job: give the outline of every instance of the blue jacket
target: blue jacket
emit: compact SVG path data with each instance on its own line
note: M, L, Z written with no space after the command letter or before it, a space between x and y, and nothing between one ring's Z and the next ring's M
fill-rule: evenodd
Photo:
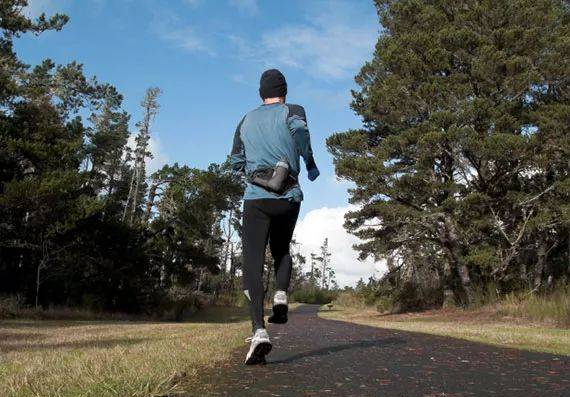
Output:
M300 156L303 157L307 170L317 169L313 156L304 108L298 105L276 103L274 104L262 105L246 114L239 124L236 130L230 160L234 171L242 174L249 175L258 168L265 167L274 167L278 161L285 160L289 163L290 171L293 176L298 177L300 170ZM258 186L248 183L244 195L244 200L259 199L287 199L300 202L304 198L299 185L286 192L282 197Z

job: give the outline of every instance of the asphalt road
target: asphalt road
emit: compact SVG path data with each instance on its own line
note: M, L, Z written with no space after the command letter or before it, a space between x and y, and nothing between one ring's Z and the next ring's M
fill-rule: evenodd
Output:
M189 396L343 396L403 396L407 397L512 396L520 397L539 396L543 397L560 396L570 397L570 357L528 352L491 346L457 339L384 329L318 318L318 306L306 305L291 313L287 325L270 325L269 332L274 346L265 366L245 367L243 363L247 349L247 345L235 352L231 362L202 375L205 389L194 389Z

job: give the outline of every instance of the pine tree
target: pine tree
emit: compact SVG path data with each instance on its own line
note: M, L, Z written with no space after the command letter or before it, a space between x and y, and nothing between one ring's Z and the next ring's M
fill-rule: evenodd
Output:
M123 221L129 214L129 223L133 224L137 211L145 196L146 164L146 158L152 158L152 153L149 152L149 143L151 136L151 125L158 112L160 107L157 101L158 97L161 93L160 88L154 87L147 90L145 97L141 103L143 110L143 120L136 124L139 132L135 139L136 147L134 153L134 163L129 192L123 215Z
M1 107L0 112L4 113L14 101L20 91L21 87L18 83L18 79L26 75L27 71L26 65L18 59L16 54L13 49L13 40L26 33L31 33L38 35L46 31L55 30L61 30L69 19L66 15L60 14L56 14L48 18L45 14L41 14L35 21L25 15L24 9L28 4L29 0L5 0L0 3L0 58L2 61L2 66L0 69L0 103Z
M91 115L90 120L92 126L85 132L89 142L87 149L87 159L90 163L91 185L96 195L105 194L111 206L117 207L121 198L119 195L122 176L123 156L125 152L129 134L128 128L129 116L126 112L121 110L122 96L113 89L108 90L100 113Z
M318 280L320 280L322 276L321 273L320 269L318 267L318 262L320 261L320 257L316 254L315 253L311 253L310 271L308 272L307 276L309 280L310 284L312 288L317 288L318 286Z
M435 252L444 291L450 291L466 305L473 301L473 283L496 282L507 291L528 280L526 269L534 262L523 255L525 249L536 255L533 234L548 236L547 248L568 239L568 219L562 206L568 202L568 83L569 66L567 60L569 8L560 0L505 0L494 2L463 1L377 0L376 4L383 30L379 38L373 60L365 64L356 80L362 89L354 92L352 107L363 119L363 129L334 134L326 142L334 158L337 175L355 182L356 188L351 191L351 202L362 206L347 215L346 227L365 241L359 248L363 257L402 256L405 251ZM559 277L568 270L558 268L554 271Z
M290 283L290 290L294 291L302 287L302 285L308 280L303 272L303 268L306 263L306 257L301 254L301 244L293 237L291 245L292 269Z
M328 243L328 238L325 238L323 244L320 248L321 252L319 259L321 263L321 288L328 289L330 280L331 273L334 276L334 272L330 266L330 259L332 255L329 250Z
M73 237L73 232L81 222L102 210L101 202L87 193L84 188L88 179L86 174L78 171L84 155L84 127L79 118L67 119L66 114L80 109L72 106L82 106L85 97L94 102L102 100L94 94L100 90L92 85L79 86L77 82L87 80L76 77L83 72L77 64L56 68L52 62L45 61L30 72L27 81L21 86L22 98L12 106L12 114L4 121L1 140L10 151L7 157L12 166L12 179L2 181L2 193L0 197L0 210L4 215L5 225L9 225L2 233L2 248L9 258L13 252L19 252L18 269L34 275L34 292L36 307L39 303L40 287L44 281L65 269L62 257L78 242ZM55 96L50 87L59 87L59 97Z

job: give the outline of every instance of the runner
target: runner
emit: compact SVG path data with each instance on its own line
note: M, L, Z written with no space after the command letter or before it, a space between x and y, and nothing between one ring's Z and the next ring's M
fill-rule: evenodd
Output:
M271 350L272 346L264 322L264 309L263 267L268 239L274 263L277 290L273 302L273 312L268 322L282 324L287 322L287 297L292 267L292 261L289 248L303 196L298 181L300 169L300 156L304 158L309 180L314 181L320 174L313 157L304 108L298 105L286 104L287 84L284 75L276 69L269 69L261 75L259 93L264 103L244 116L236 128L231 156L232 170L245 176L247 183L244 200L242 244L243 256L243 288L248 301L253 333L251 344L245 363L249 365L265 363L265 357Z

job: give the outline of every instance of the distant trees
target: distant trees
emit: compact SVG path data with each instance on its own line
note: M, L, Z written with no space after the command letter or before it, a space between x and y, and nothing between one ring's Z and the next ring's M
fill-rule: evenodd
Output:
M313 288L319 288L325 290L332 288L337 288L338 286L336 282L335 273L331 263L331 259L332 255L329 249L328 242L328 238L325 238L322 245L321 245L319 254L311 253L311 259L309 271L305 275L308 283Z
M237 231L242 182L232 175L227 166L213 164L205 170L170 164L149 176L146 171L146 160L152 156L149 147L153 120L158 111L159 88L150 88L142 102L142 120L136 125L138 130L134 151L128 145L130 116L122 108L122 97L114 87L85 76L81 64L56 65L48 59L32 69L19 61L13 49L13 39L26 32L41 33L47 30L60 30L69 18L58 14L50 18L43 15L33 21L24 15L25 0L0 1L0 143L0 294L19 294L30 304L45 306L55 304L78 306L97 310L154 311L174 288L190 290L207 288L203 280L225 271L228 260L237 267L232 246L228 245L232 235L223 235L221 226L226 218Z
M226 168L213 164L205 171L175 164L171 166L165 166L154 175L154 180L162 182L157 189L157 200L155 204L157 212L148 225L150 235L147 242L151 261L160 272L161 282L163 286L179 283L190 284L194 280L197 288L203 271L216 274L225 271L225 264L222 260L225 256L224 246L225 242L222 238L221 223L223 219L223 213L240 202L242 191L241 182Z
M328 238L325 238L323 244L320 248L320 255L318 259L321 263L321 288L327 289L337 283L334 278L335 273L331 265L331 257L332 255L329 250L328 242Z
M438 279L443 303L472 303L474 286L493 284L503 293L523 288L539 291L547 288L558 280L567 282L570 274L569 160L570 156L568 63L569 7L559 0L478 2L412 1L377 0L376 4L383 29L372 60L364 65L356 78L361 90L353 92L352 108L363 118L364 128L333 134L326 142L333 156L337 175L355 182L350 201L361 206L347 215L345 227L364 241L358 247L362 257L389 258L394 267L385 280L422 273L428 276L417 280L415 286Z

